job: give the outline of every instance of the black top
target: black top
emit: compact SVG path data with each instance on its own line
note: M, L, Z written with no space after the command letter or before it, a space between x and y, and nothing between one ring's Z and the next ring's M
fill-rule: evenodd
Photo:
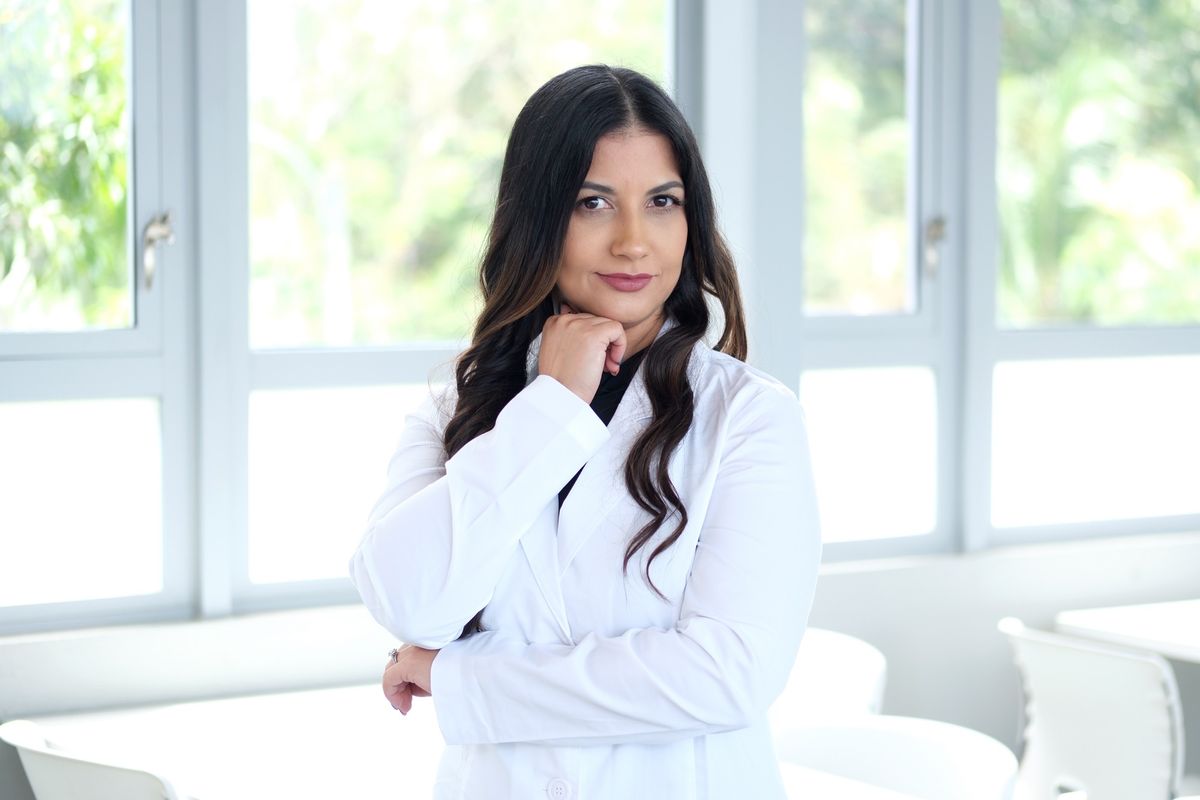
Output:
M617 375L613 375L607 372L602 372L598 388L590 406L604 424L609 425L623 396L649 347L646 347L624 361L621 365ZM583 468L559 491L559 506L561 507Z

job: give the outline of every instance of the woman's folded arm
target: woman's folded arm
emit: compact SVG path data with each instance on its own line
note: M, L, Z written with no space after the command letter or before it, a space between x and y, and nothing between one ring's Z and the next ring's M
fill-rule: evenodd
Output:
M450 744L517 742L575 745L667 742L747 726L762 715L786 683L811 608L821 551L818 520L802 415L793 395L769 389L744 407L727 442L686 585L679 620L672 629L638 628L610 638L589 634L572 645L527 643L499 631L487 631L443 648L433 662L431 689L442 732Z
M448 460L444 460L441 431L432 402L410 417L388 469L388 486L369 516L368 528L350 562L350 575L365 604L377 621L402 641L435 649L456 640L465 624L489 601L521 536L558 492L610 436L606 427L582 400L550 376L538 376L505 406L491 430L476 437Z

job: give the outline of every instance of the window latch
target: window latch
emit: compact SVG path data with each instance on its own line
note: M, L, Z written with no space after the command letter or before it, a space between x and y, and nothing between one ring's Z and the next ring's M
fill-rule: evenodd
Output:
M936 280L940 258L940 245L944 241L946 233L946 219L942 216L938 216L931 219L926 223L924 231L923 254L923 264L925 276L929 280Z
M167 244L174 244L175 238L169 210L151 219L144 229L143 236L143 271L146 290L151 289L157 265L157 249L160 242Z

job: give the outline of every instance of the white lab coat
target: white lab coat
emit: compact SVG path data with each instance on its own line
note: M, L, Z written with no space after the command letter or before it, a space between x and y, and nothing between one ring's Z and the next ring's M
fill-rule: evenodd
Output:
M777 380L698 341L688 371L696 402L693 424L668 464L671 477L688 510L689 522L680 539L653 561L650 573L666 602L645 583L644 566L651 550L675 527L673 515L622 572L622 557L630 536L649 518L624 488L623 467L629 448L653 415L639 369L607 428L584 402L555 379L537 374L538 337L529 350L529 382L500 413L495 425L445 461L441 434L455 401L449 395L410 415L388 470L388 487L369 516L368 528L349 566L353 580L372 615L399 640L440 650L431 670L432 701L447 746L439 771L437 800L524 798L768 800L785 797L764 712L784 686L811 608L821 549L804 420L795 394ZM485 606L483 632L457 641L462 626ZM582 472L560 510L556 494L582 466Z

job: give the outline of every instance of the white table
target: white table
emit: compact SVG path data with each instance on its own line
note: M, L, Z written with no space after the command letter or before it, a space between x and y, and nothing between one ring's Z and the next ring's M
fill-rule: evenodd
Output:
M372 685L248 697L35 719L51 740L74 750L148 768L167 777L183 792L200 800L368 798L430 798L443 743L431 705L418 703L406 717L389 707L378 685Z
M1191 600L1065 611L1055 616L1055 628L1063 633L1154 652L1168 658L1200 664L1200 599Z
M790 800L921 800L916 797L852 779L781 761L780 767L784 785Z
M388 706L378 685L370 685L36 718L50 740L79 753L154 770L173 781L182 792L200 800L387 798L426 800L430 798L443 743L431 703L416 701L413 711L404 717ZM786 762L780 767L790 797L799 800L915 800L910 796Z

